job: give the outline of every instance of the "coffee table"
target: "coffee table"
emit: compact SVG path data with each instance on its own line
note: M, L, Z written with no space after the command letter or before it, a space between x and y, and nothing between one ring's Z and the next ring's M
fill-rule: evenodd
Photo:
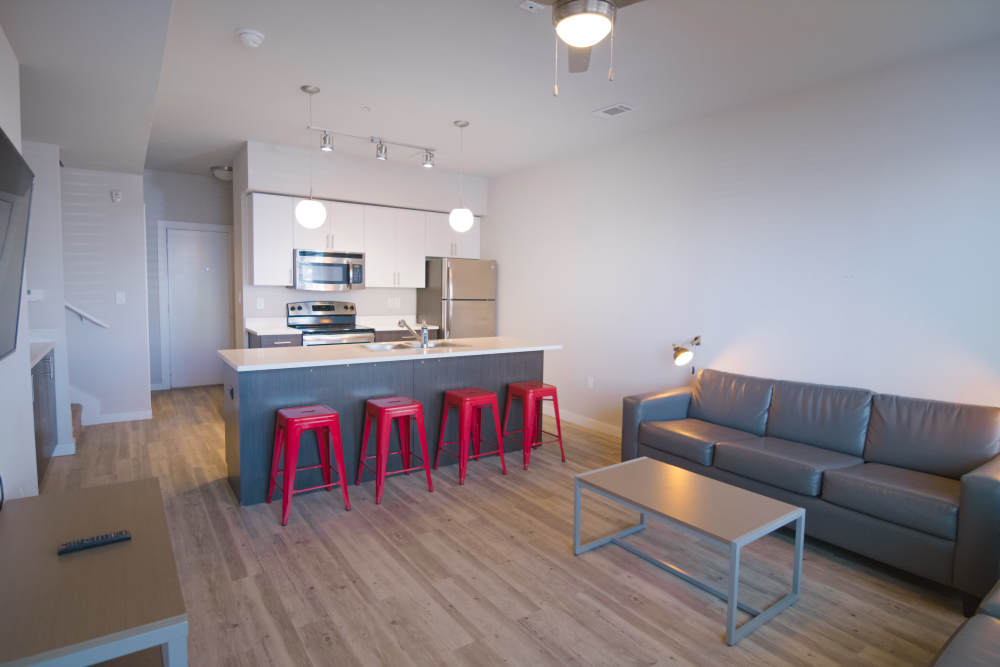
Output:
M642 457L574 476L574 554L579 555L607 544L613 544L727 602L726 644L733 645L797 601L800 595L805 516L804 509L646 457ZM648 515L727 546L729 550L729 581L726 593L692 577L680 569L640 550L622 539L645 529ZM795 521L795 547L791 592L762 611L739 601L740 552L744 546ZM613 534L584 544L580 542L581 514L581 492L584 488L640 513L640 523ZM754 617L739 626L735 625L737 608Z

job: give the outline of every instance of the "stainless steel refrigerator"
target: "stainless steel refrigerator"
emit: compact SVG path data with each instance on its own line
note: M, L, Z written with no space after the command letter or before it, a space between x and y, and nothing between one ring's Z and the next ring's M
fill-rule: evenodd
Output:
M426 265L426 287L417 290L417 320L440 327L440 338L488 337L497 335L496 305L497 263L492 260L482 260L439 258L428 258Z

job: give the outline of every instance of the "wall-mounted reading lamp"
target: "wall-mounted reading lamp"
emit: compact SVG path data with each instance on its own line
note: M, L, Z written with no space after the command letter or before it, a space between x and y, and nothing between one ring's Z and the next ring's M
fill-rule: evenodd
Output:
M699 335L693 338L682 345L677 344L673 344L673 357L675 365L679 366L683 366L691 362L694 356L693 347L701 345L701 336Z

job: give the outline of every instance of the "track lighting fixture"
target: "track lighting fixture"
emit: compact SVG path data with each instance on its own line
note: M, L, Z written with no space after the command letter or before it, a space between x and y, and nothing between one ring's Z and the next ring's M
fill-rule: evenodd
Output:
M387 140L379 136L361 136L344 132L340 132L330 128L315 126L312 121L312 111L310 102L308 131L320 133L320 149L325 152L330 152L334 150L334 136L367 142L375 145L375 158L385 162L388 158L388 149L389 145L421 152L423 156L422 166L429 169L434 167L435 148L427 146L421 146L400 142ZM320 91L318 87L306 85L301 87L302 91L311 97Z

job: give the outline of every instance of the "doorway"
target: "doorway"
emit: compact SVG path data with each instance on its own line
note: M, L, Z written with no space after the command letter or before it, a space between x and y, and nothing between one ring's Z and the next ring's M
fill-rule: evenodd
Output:
M221 384L223 380L223 363L216 352L231 347L232 306L231 301L231 230L227 226L161 221L159 230L161 271L160 297L163 383L172 388Z

